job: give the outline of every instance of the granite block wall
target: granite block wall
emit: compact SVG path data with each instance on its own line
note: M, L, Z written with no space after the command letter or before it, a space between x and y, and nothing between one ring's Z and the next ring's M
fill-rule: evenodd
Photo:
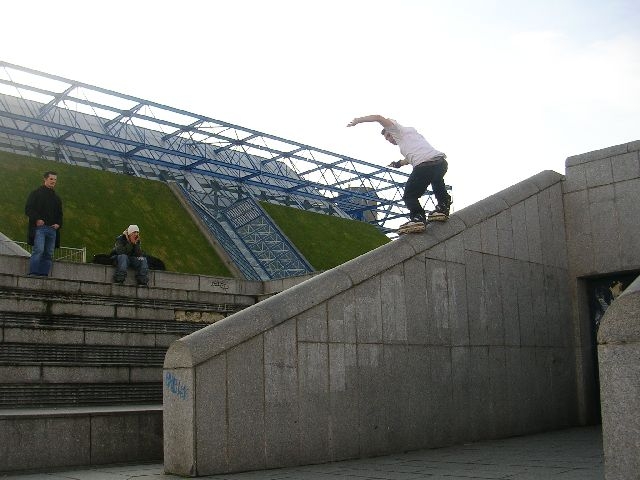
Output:
M425 234L408 235L309 280L173 343L164 361L164 456L166 472L192 476L338 460L536 432L576 424L575 370L562 195L562 175L546 171L454 214L447 223L430 225Z
M162 459L162 412L160 406L148 406L135 409L110 408L77 410L69 409L6 410L0 411L0 464L5 477L9 471L49 469L82 465L92 465L137 462L153 462Z
M586 294L586 279L622 272L640 272L640 166L640 140L570 157L566 161L566 178L563 187L569 273L571 281L569 288L573 309L574 326L573 341L576 346L576 369L578 373L578 407L582 423L599 422L598 399L591 393L596 391L597 366L594 361L595 341L592 337L590 326L591 321Z

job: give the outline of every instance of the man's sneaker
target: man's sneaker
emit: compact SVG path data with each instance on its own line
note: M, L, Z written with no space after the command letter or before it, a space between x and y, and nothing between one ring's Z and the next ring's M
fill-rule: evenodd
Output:
M435 210L429 213L428 221L445 221L448 219L449 215L449 208L438 205L439 206L436 206Z
M436 221L442 222L448 220L448 216L447 214L443 212L434 211L429 214L429 222Z
M424 231L426 226L427 221L424 215L416 215L418 216L412 217L410 221L400 226L397 230L398 234L413 233L418 233Z
M420 221L410 221L400 226L397 231L398 234L416 233L423 232L426 227L424 222Z

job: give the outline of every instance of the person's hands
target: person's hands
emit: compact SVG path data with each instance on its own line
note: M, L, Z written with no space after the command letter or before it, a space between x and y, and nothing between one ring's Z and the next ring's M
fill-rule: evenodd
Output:
M351 127L356 125L361 122L359 120L359 118L354 118L352 121L347 124L347 127Z
M394 161L389 164L388 167L395 168L400 168L401 166L401 161Z

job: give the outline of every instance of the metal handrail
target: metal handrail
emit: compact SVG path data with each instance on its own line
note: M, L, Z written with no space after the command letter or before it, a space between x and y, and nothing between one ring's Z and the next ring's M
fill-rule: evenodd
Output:
M61 246L54 251L54 260L59 261L66 261L78 263L86 263L86 247L77 248L71 247L65 247ZM18 245L26 251L31 253L33 247L25 242L10 240L12 242Z

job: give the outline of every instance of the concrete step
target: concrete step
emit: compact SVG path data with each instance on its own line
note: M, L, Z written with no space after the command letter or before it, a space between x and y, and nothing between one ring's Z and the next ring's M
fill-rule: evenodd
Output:
M95 405L71 407L28 408L4 410L0 409L0 444L2 448L2 459L0 471L6 472L31 471L49 468L139 462L161 461L163 452L162 437L162 404L158 401L152 404L124 404L116 406ZM129 398L123 394L123 399Z
M131 274L123 286L111 283L113 268L101 265L55 262L48 278L27 277L28 258L0 254L0 344L4 350L0 357L0 396L0 472L114 463L157 461L162 460L162 363L165 351L173 341L305 280L311 276L261 282L167 272L149 272L150 288L137 288Z
M144 294L136 297L112 295L100 295L87 292L76 292L72 293L38 289L4 287L0 292L0 310L6 312L24 312L60 315L92 316L107 317L123 317L147 319L176 320L178 312L196 312L209 314L213 320L220 319L246 307L247 305L226 302L227 298L216 298L223 301L219 303L212 301L195 301L158 298L149 295L146 288Z
M149 383L162 381L162 366L146 365L120 365L116 364L108 365L87 364L25 363L0 364L0 382L7 385L23 383L40 384L73 383Z
M119 330L109 330L109 328L69 328L64 326L34 327L20 325L0 327L0 337L7 343L68 344L105 345L161 347L168 348L172 342L184 336L178 333L144 332L135 332Z
M191 322L185 321L126 318L99 317L91 316L45 314L25 312L0 312L0 327L16 327L53 329L62 328L72 330L80 329L101 330L107 330L117 332L173 333L185 335L201 328L207 324L203 322Z
M0 384L0 408L8 410L42 407L67 407L101 405L129 405L150 403L162 405L162 382L149 382L147 383L56 383L42 384L20 383L7 385Z
M85 289L100 291L104 294L118 293L133 296L138 292L160 290L162 297L180 299L188 298L197 300L213 295L222 295L251 298L266 294L264 282L221 277L216 277L168 272L149 272L149 288L136 288L134 275L129 275L124 285L117 285L112 282L113 268L99 265L55 261L49 277L27 277L29 259L10 255L0 255L0 286L21 286L62 291ZM269 282L270 290L287 288L305 279L301 278L293 281L289 280Z
M162 366L167 348L159 347L135 346L101 345L53 344L5 343L0 343L0 365L62 365L85 366Z

